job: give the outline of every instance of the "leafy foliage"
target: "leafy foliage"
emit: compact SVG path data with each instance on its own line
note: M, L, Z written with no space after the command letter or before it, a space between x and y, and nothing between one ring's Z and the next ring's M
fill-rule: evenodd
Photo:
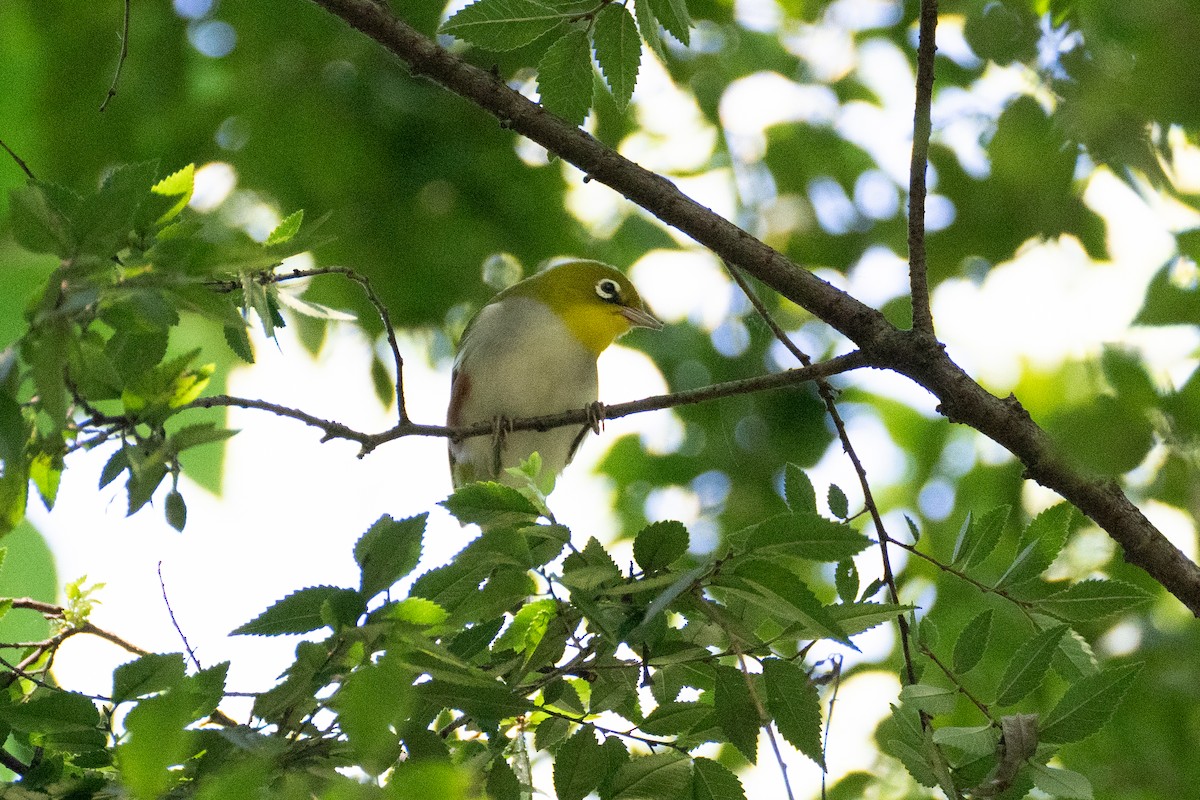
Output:
M465 486L445 507L484 532L452 561L418 576L407 598L389 592L417 569L426 517L382 518L355 545L356 586L302 586L237 630L251 636L308 635L280 684L256 696L251 726L204 725L225 692L223 666L189 675L182 654L148 654L117 670L107 703L7 673L0 712L5 752L28 766L17 796L246 795L269 784L289 796L527 796L531 759L552 757L559 796L744 798L733 764L756 758L759 730L768 724L805 756L823 765L820 713L832 675L806 658L815 639L853 649L856 634L910 614L916 678L876 737L917 782L947 794L1092 796L1088 782L1181 797L1195 786L1195 758L1155 708L1195 706L1191 636L1136 617L1154 598L1144 578L1117 561L1077 570L1069 563L1083 523L1065 503L1043 511L1023 528L1021 465L979 456L940 420L870 388L845 387L840 402L878 421L905 456L904 476L878 494L881 510L905 513L917 553L894 578L899 599L879 600L887 582L869 569L879 546L857 521L863 499L835 486L819 494L800 466L818 462L833 437L814 391L795 389L679 409L682 443L673 453L621 439L602 466L618 482L617 511L633 546L633 564L596 539L545 520L541 499L498 485ZM90 193L32 179L0 199L8 236L28 252L1 244L0 343L13 343L0 357L0 530L20 525L31 490L52 507L74 450L120 441L99 481L125 480L128 512L160 503L170 526L185 528L188 508L177 482L198 447L216 450L233 432L197 405L234 363L255 358L246 332L253 316L269 336L286 320L279 261L321 243L321 261L370 266L387 307L413 325L454 325L484 257L504 250L528 261L581 250L620 264L678 243L645 219L623 211L592 230L563 210L567 187L556 171L523 164L510 138L428 84L401 76L352 34L309 24L286 0L224 5L185 27L228 21L240 38L230 57L201 58L187 46L182 21L166 6L139 10L123 90L144 101L110 110L103 145L73 136L94 98L61 91L62 78L107 73L94 44L109 9L0 8L0 53L17 68L0 112L38 173L104 177ZM535 67L542 105L610 143L644 145L633 89L656 57L716 136L708 161L667 174L675 180L727 169L739 176L738 221L799 262L851 276L869 257L906 252L902 193L886 159L855 135L852 115L891 104L865 70L836 71L804 49L794 32L844 19L828 2L780 3L775 27L706 0L478 0L445 19L440 32L487 53L464 52L520 84ZM928 238L933 286L977 282L1037 241L1076 243L1093 258L1107 258L1105 232L1080 178L1099 163L1135 189L1195 209L1195 197L1173 177L1196 140L1194 8L1181 0L1158 0L1118 12L1101 3L1003 1L958 8L969 53L938 56L938 90L947 101L983 87L1002 65L1035 89L973 113L968 145L948 134L933 144L931 184L950 218ZM1108 480L1144 468L1128 491L1183 510L1194 506L1200 377L1177 373L1169 383L1136 350L1111 347L1089 362L1023 372L1015 391L1076 467ZM780 367L772 336L735 304L716 330L683 321L643 346L676 390ZM161 179L151 159L225 158L284 208L340 208L338 242L320 243L297 211L253 241L225 220L188 210L195 172L190 166ZM756 146L738 150L724 101L740 80L771 73L820 101L765 127ZM1177 253L1151 278L1136 323L1148 327L1196 324L1196 230L1177 232ZM838 40L857 56L886 51L908 66L914 3L867 24L837 27ZM1102 664L1090 645L1115 621L1142 625L1145 663ZM698 524L649 520L648 497L681 487L702 500ZM818 359L842 346L799 309L768 299L788 331L803 330ZM419 31L438 29L440 5L398 0L391 5ZM78 583L62 616L63 632L84 630L92 600ZM363 299L318 281L307 298L361 311ZM950 485L949 509L926 508L925 489ZM385 403L392 399L388 370L375 358L372 376ZM861 774L831 789L832 798L865 795ZM43 675L53 650L30 649L27 673ZM218 348L195 349L196 326L218 331ZM337 770L354 765L385 785L358 785ZM888 318L905 319L907 297L881 301ZM324 329L290 318L315 350ZM14 588L2 622L27 615ZM706 743L725 745L719 761L694 755ZM1115 714L1137 714L1147 725L1108 724ZM907 674L895 653L883 665Z

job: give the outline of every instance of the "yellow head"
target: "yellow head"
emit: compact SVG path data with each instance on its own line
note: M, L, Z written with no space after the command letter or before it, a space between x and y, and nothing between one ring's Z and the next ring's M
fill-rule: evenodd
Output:
M572 260L555 265L511 286L496 297L526 296L544 303L562 318L568 328L581 343L598 355L620 336L633 327L661 328L663 324L647 310L638 292L626 276L611 266L592 260Z

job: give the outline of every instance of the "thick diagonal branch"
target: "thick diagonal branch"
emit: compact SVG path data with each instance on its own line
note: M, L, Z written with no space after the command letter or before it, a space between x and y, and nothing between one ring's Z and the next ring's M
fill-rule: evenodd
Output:
M890 369L910 377L937 397L942 411L952 420L969 425L1006 447L1024 462L1029 477L1058 492L1096 522L1123 547L1126 559L1144 569L1200 617L1200 569L1164 537L1112 481L1090 478L1066 464L1048 438L1014 398L999 399L985 390L950 360L937 340L925 330L901 331L889 324L882 314L809 273L740 228L683 194L667 179L638 166L574 126L549 113L510 88L497 77L458 58L395 17L386 6L367 0L312 0L373 39L409 65L414 74L423 75L480 107L513 129L614 190L781 293L854 341L876 367Z

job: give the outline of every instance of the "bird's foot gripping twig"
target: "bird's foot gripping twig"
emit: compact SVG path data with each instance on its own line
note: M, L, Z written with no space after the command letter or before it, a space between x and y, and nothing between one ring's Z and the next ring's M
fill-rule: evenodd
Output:
M603 402L596 401L586 406L587 416L587 426L597 435L603 430L607 415L607 409Z
M492 421L493 428L492 433L492 474L498 479L501 474L502 454L508 436L513 430L512 421L507 417L498 414Z

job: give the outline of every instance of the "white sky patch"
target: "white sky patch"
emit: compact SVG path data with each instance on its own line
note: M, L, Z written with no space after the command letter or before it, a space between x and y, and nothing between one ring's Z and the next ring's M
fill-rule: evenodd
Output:
M647 253L630 268L630 276L646 303L659 318L668 323L677 323L687 319L710 333L729 315L732 283L715 257L707 251L691 250L672 251L655 250Z
M224 162L210 162L197 168L194 175L194 191L188 206L199 212L206 213L217 208L227 199L236 187L238 178L236 171L232 165Z

